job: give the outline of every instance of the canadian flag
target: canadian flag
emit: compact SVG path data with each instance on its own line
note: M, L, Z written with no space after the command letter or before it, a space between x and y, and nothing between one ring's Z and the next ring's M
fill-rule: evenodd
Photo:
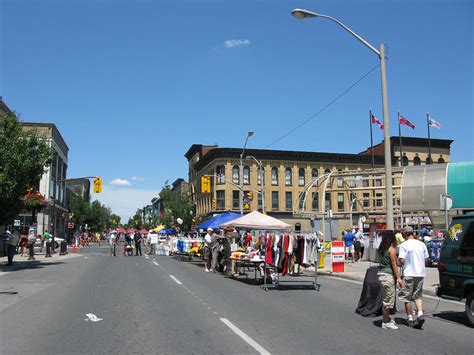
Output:
M384 129L384 125L372 114L371 115L371 120L372 124L377 124L380 128L381 129L383 130Z
M400 114L399 119L399 123L402 124L406 125L412 128L413 129L415 129L415 125L408 120L402 116Z

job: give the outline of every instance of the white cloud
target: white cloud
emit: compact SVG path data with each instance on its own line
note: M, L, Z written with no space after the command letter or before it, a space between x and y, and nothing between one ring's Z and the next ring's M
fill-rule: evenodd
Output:
M132 184L128 181L129 180L119 178L116 178L110 182L111 185L122 186L128 186Z
M224 41L224 47L228 48L232 48L238 46L250 45L250 40L246 39L230 39L232 40L228 40Z
M134 216L137 209L145 206L151 204L152 198L158 195L159 191L154 190L127 188L104 187L102 194L97 194L97 199L102 203L111 208L114 213L118 214L121 218L121 223L126 223L130 217Z
M144 181L144 178L142 177L133 176L131 180L134 181Z

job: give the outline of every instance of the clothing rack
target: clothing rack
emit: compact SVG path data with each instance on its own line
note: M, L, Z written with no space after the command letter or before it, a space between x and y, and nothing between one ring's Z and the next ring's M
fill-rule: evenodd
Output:
M285 259L289 257L293 258L294 249L292 244L295 240L301 245L297 246L304 249L295 249L300 253L305 252L304 256L300 255L298 266L298 270L302 265L302 257L306 258L308 254L306 247L306 242L311 240L310 259L311 260L313 252L315 257L313 260L315 269L314 275L314 279L310 281L315 290L319 292L320 286L318 283L318 268L320 257L320 250L321 246L316 234L302 234L288 233L281 235L281 231L276 233L264 233L264 244L263 249L265 252L263 280L263 285L260 287L267 292L271 288L281 288L283 285L280 277L279 266L269 262L270 258L267 258L267 253L275 250L274 244L269 244L269 237L272 238L270 242L273 243L274 238L279 240L275 244L281 243L282 247L286 249L282 253L281 250L275 253L275 258L279 260L278 254L284 253ZM272 275L275 275L271 285L267 283L267 271L273 271ZM289 266L286 263L284 270ZM288 263L288 259L283 262ZM269 249L269 245L273 246ZM293 268L296 264L292 264ZM302 283L309 281L301 281ZM299 241L304 240L304 243Z

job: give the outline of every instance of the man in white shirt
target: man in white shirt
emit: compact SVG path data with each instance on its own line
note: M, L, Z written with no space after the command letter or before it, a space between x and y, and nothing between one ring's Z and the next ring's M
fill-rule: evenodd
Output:
M399 262L403 265L402 272L402 276L404 283L404 287L400 290L399 295L400 299L405 303L405 307L408 318L408 326L411 327L421 328L425 320L423 313L422 294L423 286L423 282L425 275L425 265L429 255L425 244L415 238L411 227L404 227L403 233L406 240L399 247ZM416 323L413 319L413 311L411 302L415 302L418 313Z
M207 232L207 233L204 238L204 255L205 271L208 272L210 271L211 263L211 257L212 259L211 252L211 248L213 229L208 227Z
M111 233L109 238L110 248L111 256L116 256L116 237L115 233Z

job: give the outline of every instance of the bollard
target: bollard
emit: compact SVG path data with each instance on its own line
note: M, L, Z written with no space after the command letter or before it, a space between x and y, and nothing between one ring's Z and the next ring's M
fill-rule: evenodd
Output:
M77 245L73 244L72 249L72 253L76 253L77 251L76 250L76 246Z
M52 257L51 252L51 242L46 242L46 253L45 258Z
M67 253L67 245L66 241L61 241L60 246L60 251L59 255L66 255Z
M318 269L324 269L325 265L325 254L327 253L323 252L321 252L319 258L320 258L319 260Z

